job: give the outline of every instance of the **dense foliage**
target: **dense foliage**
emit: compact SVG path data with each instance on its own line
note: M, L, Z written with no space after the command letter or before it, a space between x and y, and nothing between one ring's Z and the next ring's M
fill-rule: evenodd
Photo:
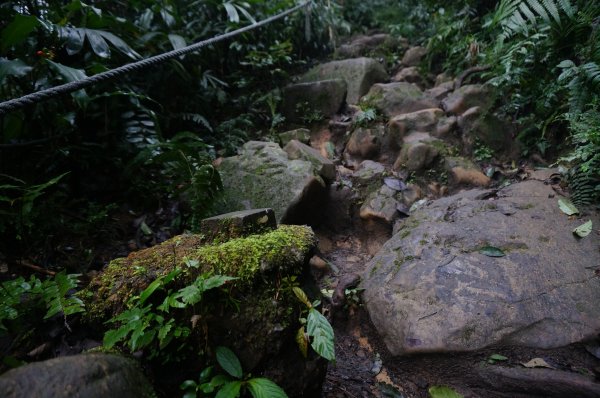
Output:
M71 235L84 235L94 242L120 234L109 223L111 215L147 211L169 212L174 225L166 225L175 232L194 227L196 219L208 213L221 188L220 178L210 163L216 156L234 154L239 145L252 137L268 134L284 120L276 110L280 97L276 89L287 77L287 70L301 66L309 56L316 56L330 48L336 29L339 10L328 2L314 2L308 16L299 12L279 22L201 51L128 76L8 114L0 119L0 233L7 237L0 245L0 252L10 258L27 253L38 254L44 246L44 265L55 265L64 250L84 252L90 248L77 248L65 243ZM182 47L273 15L296 4L295 0L247 1L212 0L188 2L175 0L118 2L73 0L64 2L22 1L3 2L0 6L1 45L0 50L0 101L88 76L146 57ZM91 263L95 253L87 253Z

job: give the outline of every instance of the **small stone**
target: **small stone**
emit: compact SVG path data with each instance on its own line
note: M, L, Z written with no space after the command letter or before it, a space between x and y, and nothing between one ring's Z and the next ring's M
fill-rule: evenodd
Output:
M415 46L408 49L405 53L401 61L403 65L408 66L418 66L421 61L427 53L427 49L419 46Z
M315 173L321 176L325 181L330 182L334 181L336 177L336 168L332 161L322 156L320 152L313 148L296 140L292 140L283 148L290 160L300 159L308 161L313 165Z
M235 237L245 236L250 234L263 232L276 229L277 225L273 209L266 208L264 209L256 209L239 211L222 214L214 217L203 219L201 222L201 232L210 239L219 238L223 240L228 240Z
M291 130L279 134L279 139L282 147L286 145L292 140L297 140L304 144L308 144L310 140L310 130L303 128Z

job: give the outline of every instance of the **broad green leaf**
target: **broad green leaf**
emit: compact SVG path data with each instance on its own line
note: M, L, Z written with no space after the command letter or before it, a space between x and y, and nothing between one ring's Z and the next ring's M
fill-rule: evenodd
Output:
M168 27L172 27L175 23L175 19L172 14L170 9L166 7L162 7L160 11L161 16L163 20Z
M35 30L36 27L40 26L40 22L36 17L17 14L13 20L1 31L0 36L1 49L4 54L11 46L21 43Z
M490 257L501 257L505 256L505 253L500 249L496 247L490 246L483 246L479 251L480 253Z
M234 398L239 397L242 384L242 381L232 381L223 385L216 394L215 398Z
M303 290L301 288L297 287L293 287L292 289L297 298L309 308L313 307L312 306L307 296Z
M308 342L307 340L304 326L302 326L297 332L296 337L296 341L303 356L305 359L307 356Z
M233 23L239 23L239 15L235 6L230 2L226 2L222 4L224 6L228 16L229 21Z
M236 378L241 379L243 375L242 368L238 358L229 348L221 346L216 348L216 359L219 364L227 373Z
M159 277L149 284L147 288L143 290L139 297L139 305L143 305L144 303L155 291L163 286L163 278Z
M175 34L168 34L168 38L170 42L173 47L173 49L177 50L186 47L187 44L185 40L182 36Z
M558 204L561 211L566 214L570 216L570 215L579 214L579 211L571 201L567 199L562 198L558 200Z
M451 388L446 386L433 386L428 389L428 390L430 398L464 398L463 396L455 391Z
M91 29L86 29L85 32L89 43L92 49L95 54L102 58L109 58L111 53L108 44L105 40L102 35L100 35L98 31Z
M223 275L214 275L204 280L202 285L203 289L203 291L205 291L219 287L230 281L238 279L239 278Z
M592 220L590 220L574 229L573 232L577 236L582 238L588 236L592 231Z
M79 53L82 49L84 44L85 36L85 29L80 28L66 27L59 27L58 31L61 38L66 40L65 44L65 48L68 55L73 55Z
M19 59L9 60L5 58L0 58L0 82L4 81L4 77L11 76L21 77L27 75L33 68L25 63Z
M335 361L334 332L332 327L326 318L315 308L310 308L307 320L307 334L312 337L311 346L320 356L330 361Z
M253 397L254 398L287 398L287 395L282 388L272 381L268 379L264 378L254 378L247 381L248 388Z
M97 33L105 39L109 41L115 48L127 56L132 59L138 59L142 57L121 39L112 33L105 31L100 30L96 30Z
M560 68L570 68L575 66L574 62L570 60L564 60L558 64L557 67Z

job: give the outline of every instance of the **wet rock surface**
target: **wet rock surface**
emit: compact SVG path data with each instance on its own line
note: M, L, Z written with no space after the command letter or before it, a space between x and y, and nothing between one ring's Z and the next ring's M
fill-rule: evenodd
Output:
M571 231L583 221L570 219L559 211L553 189L541 181L529 180L494 192L473 190L432 202L412 215L403 227L368 264L363 283L366 308L392 355L433 352L472 351L498 343L544 348L558 347L594 338L600 330L600 310L595 304L600 298L600 280L592 273L600 260L596 239L577 239ZM479 251L488 246L502 249L503 257L490 257ZM500 209L515 208L514 215ZM598 216L589 214L590 218L598 223Z
M305 74L302 78L302 81L306 82L330 79L340 79L346 82L347 86L347 97L346 99L349 104L357 104L359 100L370 88L373 84L387 81L389 77L382 65L377 61L371 58L362 57L338 61L334 61L319 65Z
M309 222L312 213L306 209L317 208L326 198L326 188L323 179L314 173L313 163L300 159L290 160L287 154L275 143L252 141L245 144L241 149L239 155L224 159L219 168L225 190L225 197L222 211L234 211L247 209L268 207L274 210L278 222L287 222L300 218L304 218L304 223Z
M29 364L9 371L0 376L0 396L7 398L24 398L28 397L51 398L70 397L93 398L101 398L110 396L128 398L148 398L155 397L155 392L143 373L140 366L133 360L112 354L104 354L96 353L62 357Z

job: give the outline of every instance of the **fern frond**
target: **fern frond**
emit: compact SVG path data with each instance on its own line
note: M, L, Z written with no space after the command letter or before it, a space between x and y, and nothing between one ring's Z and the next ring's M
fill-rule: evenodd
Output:
M557 5L554 0L543 0L543 4L545 8L553 19L559 26L561 23L561 19Z
M208 120L203 116L199 114L195 113L183 113L179 116L185 121L191 121L196 124L199 125L204 126L205 128L211 132L213 132L213 129Z

